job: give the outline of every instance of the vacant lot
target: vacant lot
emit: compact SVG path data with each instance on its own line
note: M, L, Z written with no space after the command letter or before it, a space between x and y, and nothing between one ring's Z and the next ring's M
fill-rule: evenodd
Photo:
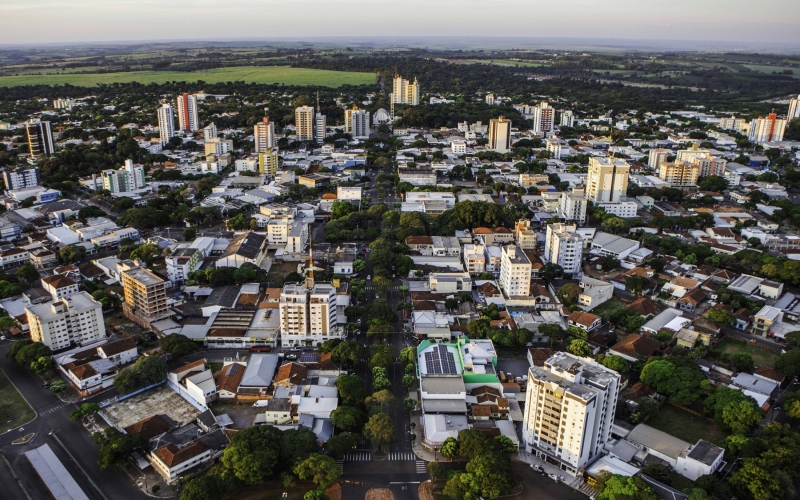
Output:
M718 445L721 445L728 434L720 429L714 424L709 422L702 418L691 414L669 404L665 404L660 409L658 416L647 421L647 425L651 426L692 444L696 443L700 438Z
M122 428L126 427L157 414L164 414L181 426L194 420L201 412L164 384L119 402L114 403L102 410L106 417L115 425Z
M721 341L718 345L714 347L713 351L730 355L741 352L747 353L751 355L756 366L765 366L772 367L779 357L778 353L759 348L759 347L728 337Z
M2 371L0 371L0 434L24 424L34 419L35 413L22 396L10 382Z
M591 313L602 317L604 321L608 321L608 318L616 311L625 308L626 304L619 300L611 299L592 309Z
M375 75L371 73L332 71L301 68L293 68L285 66L268 66L256 67L248 66L211 69L198 72L155 71L125 72L97 74L25 75L0 77L0 86L43 85L69 84L79 86L93 86L101 84L123 83L136 81L144 84L155 83L161 84L170 81L181 81L192 82L201 80L208 83L239 81L262 84L311 85L315 86L338 87L342 85L361 85L375 82Z

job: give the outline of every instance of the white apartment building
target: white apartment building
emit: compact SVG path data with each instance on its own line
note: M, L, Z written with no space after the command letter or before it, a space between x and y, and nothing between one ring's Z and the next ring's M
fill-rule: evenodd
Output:
M648 165L652 168L657 170L661 163L666 162L668 157L671 153L671 150L660 148L655 149L651 149L648 156Z
M314 127L314 138L317 144L323 144L326 136L327 130L327 122L326 115L320 113L316 113Z
M460 140L456 140L451 142L451 149L454 155L463 155L467 153L467 142Z
M296 139L299 141L306 141L315 140L314 132L315 110L314 108L306 105L295 109L295 117Z
M365 110L360 110L356 107L344 111L345 133L350 133L355 138L360 138L369 137L370 129L370 113Z
M545 135L549 132L553 131L553 129L555 118L555 109L550 106L548 102L544 101L533 108L533 125L532 132L538 135Z
M264 152L276 146L274 123L269 120L269 117L264 117L263 121L254 125L254 137L255 153Z
M29 306L25 308L30 330L31 339L44 344L53 350L63 349L75 344L83 346L106 338L106 334L101 304L97 302L86 292L81 291L53 302Z
M117 170L103 170L101 173L103 184L103 188L113 193L130 192L145 187L146 183L144 167L140 166L134 166L132 159L126 159L123 167Z
M787 123L787 119L778 119L776 113L770 113L766 118L760 117L751 121L748 139L749 141L757 144L765 142L779 142L783 140L784 133Z
M618 203L626 194L630 167L628 163L621 159L592 157L590 160L587 178L586 195L587 199L595 203L607 202L608 203Z
M235 170L238 172L243 172L247 171L256 172L259 170L259 163L257 158L246 158L244 159L239 159L235 160Z
M515 240L517 245L524 250L536 249L537 239L537 233L531 227L531 221L528 219L520 219L515 226Z
M658 177L668 183L673 187L687 187L696 186L699 176L699 166L679 161L675 162L664 162L660 164L658 171Z
M199 124L197 98L195 95L190 95L185 93L177 97L177 107L178 113L179 129L184 132L192 132L200 129Z
M166 146L170 139L175 136L174 121L174 109L169 103L161 105L163 106L157 110L157 115L159 131L159 138L162 147Z
M620 375L589 358L581 358L565 352L557 352L540 367L529 367L527 392L522 436L524 446L529 453L535 453L538 457L557 462L562 470L575 474L601 454L610 436L620 388Z
M448 294L459 294L463 292L471 293L472 287L472 280L469 273L465 272L459 273L429 273L429 285L431 293Z
M285 284L281 293L279 306L280 318L281 342L283 347L298 345L315 345L338 335L337 319L337 301L336 288L330 283L314 283L311 278L305 283Z
M508 245L502 248L502 252L499 285L507 297L517 297L522 296L527 297L530 293L530 288L532 265L529 259L522 249L515 245Z
M485 272L486 268L486 258L484 254L484 246L476 244L465 244L463 247L463 259L466 271L473 274L477 274Z
M791 120L800 118L800 94L799 96L790 100L789 110L787 117L787 121L791 121Z
M617 203L598 203L596 206L605 210L609 214L615 215L621 218L636 218L638 211L638 205L632 201L622 201Z
M79 292L79 287L77 283L71 279L65 276L56 274L56 275L51 276L41 279L42 288L46 290L51 296L53 301L57 301L63 298L71 296Z
M362 188L358 186L354 187L349 187L337 186L337 200L355 200L360 202L362 198Z
M55 149L51 125L50 121L44 121L37 119L30 119L25 125L28 141L29 151L32 156L53 154Z
M736 118L737 117L733 116L729 117L720 119L719 128L723 130L729 130L740 131L742 128L742 126L746 126L745 120L740 118Z
M456 197L453 193L447 192L432 192L428 191L424 192L420 191L410 191L405 193L405 201L409 203L415 203L439 201L443 203L446 210L452 209L456 203Z
M207 126L203 128L204 141L214 140L218 138L218 131L216 126L213 122Z
M581 224L585 224L588 203L585 197L585 193L583 189L573 188L571 192L562 192L559 207L559 216L569 221L575 221Z
M725 168L727 164L727 160L717 157L711 155L710 151L701 149L688 149L686 150L678 150L677 155L676 162L682 162L693 165L698 166L698 176L703 177L713 175L723 176L725 172Z
M574 125L574 113L570 110L565 110L561 112L560 119L560 123L559 123L561 127L568 127L572 128Z
M415 106L419 104L420 87L416 77L412 83L398 75L393 78L393 89L391 99L393 104L402 104Z
M545 261L551 263L561 266L566 274L577 275L582 274L582 269L583 239L575 232L577 228L575 225L569 225L561 223L555 223L547 225L544 255Z
M511 121L505 119L502 115L499 118L490 120L489 131L489 141L487 145L487 149L499 152L506 152L510 151L511 145L510 141L511 135Z
M39 168L24 168L20 167L13 170L5 170L2 174L6 190L12 190L10 191L36 187L41 183Z

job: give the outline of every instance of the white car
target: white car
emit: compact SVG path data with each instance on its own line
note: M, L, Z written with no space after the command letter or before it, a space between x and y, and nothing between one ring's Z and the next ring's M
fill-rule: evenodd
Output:
M371 280L371 275L368 275L367 278L367 280Z

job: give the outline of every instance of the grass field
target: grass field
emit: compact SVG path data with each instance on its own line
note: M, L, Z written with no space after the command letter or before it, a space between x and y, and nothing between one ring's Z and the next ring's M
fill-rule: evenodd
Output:
M24 424L30 421L35 417L35 413L22 396L10 382L2 371L0 371L0 434Z
M181 81L192 82L200 80L209 83L240 81L248 83L266 84L307 85L337 87L344 85L359 85L375 83L375 76L371 73L332 71L301 68L293 68L285 66L255 66L221 68L197 72L148 71L95 74L38 75L0 76L0 86L4 87L26 85L49 85L68 84L87 87L102 84L138 82L145 84L154 83L164 83L170 81Z
M659 415L654 418L649 419L646 424L692 444L696 443L700 439L704 439L720 446L728 434L720 429L714 424L709 422L702 418L694 415L668 404L664 404L659 411Z
M718 351L730 355L741 352L747 353L751 355L754 361L755 366L765 366L772 367L779 357L778 353L759 348L756 346L727 337L714 347L714 351Z
M624 302L615 299L611 299L592 309L590 312L597 315L602 317L604 321L608 321L608 317L616 311L620 309L624 309L626 305Z
M800 78L800 68L792 67L788 67L764 65L744 64L745 67L757 72L770 74L774 72L780 72L784 70L791 70L795 73L791 76L794 78Z

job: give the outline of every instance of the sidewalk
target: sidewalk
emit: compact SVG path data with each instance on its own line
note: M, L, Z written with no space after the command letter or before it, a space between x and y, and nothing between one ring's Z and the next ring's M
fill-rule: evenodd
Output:
M583 479L572 475L549 463L524 450L524 448L521 448L516 455L516 460L531 465L536 465L543 468L546 474L553 474L557 476L563 476L563 483L572 488L592 498L596 496L597 492L587 485ZM532 470L531 473L538 473ZM512 455L512 460L515 459Z

